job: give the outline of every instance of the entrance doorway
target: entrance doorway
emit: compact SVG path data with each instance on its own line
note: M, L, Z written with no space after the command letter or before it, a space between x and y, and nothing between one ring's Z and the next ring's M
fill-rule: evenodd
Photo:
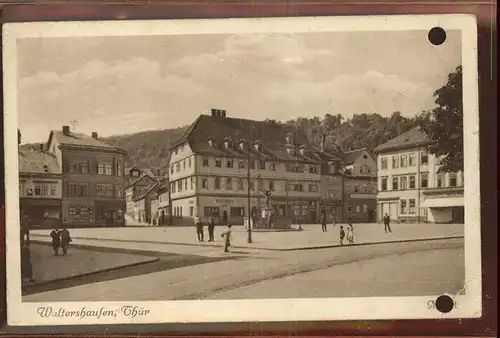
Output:
M228 216L227 210L224 210L223 213L222 220L224 224L227 224Z

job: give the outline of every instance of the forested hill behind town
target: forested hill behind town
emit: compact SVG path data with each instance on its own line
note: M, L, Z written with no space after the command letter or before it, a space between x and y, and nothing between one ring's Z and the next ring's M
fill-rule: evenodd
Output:
M344 151L365 147L371 149L410 129L418 124L420 118L407 118L396 112L390 117L383 117L378 114L360 114L344 120L341 115L326 115L322 118L301 118L285 122L273 121L279 123L295 124L304 130L310 140L315 146L320 147L322 133L326 134L326 148L331 147L336 141ZM180 137L188 126L178 128L154 131L148 131L134 134L104 138L102 140L107 143L125 149L128 153L126 167L137 166L141 168L161 169L163 174L167 165L169 148Z
M326 149L332 149L336 143L344 151L366 147L370 150L419 124L426 114L411 118L403 117L399 112L395 112L389 117L383 117L378 114L358 114L345 120L340 114L335 115L327 114L322 118L318 117L310 118L300 118L284 122L272 120L266 120L270 122L296 125L304 131L311 143L319 149L321 144L322 135L326 135L325 142ZM126 165L127 169L134 166L142 168L159 169L164 173L168 164L168 152L172 144L176 142L189 126L185 126L174 129L155 130L125 135L113 136L100 139L111 145L125 149L128 154ZM39 146L31 144L25 144L21 147L27 149L31 147L38 148Z
M378 114L358 114L345 120L340 114L335 115L327 114L322 118L318 117L310 118L300 118L284 122L271 120L266 120L270 122L296 125L304 131L313 145L320 148L322 135L326 135L325 142L326 149L332 148L336 144L344 151L365 147L370 150L396 136L414 127L424 118L424 114L413 118L403 117L399 112L395 112L389 117L383 117ZM133 134L114 136L102 138L105 143L125 149L128 153L126 167L136 166L141 168L158 169L165 174L168 158L168 152L172 144L180 138L188 126L171 129L147 131ZM39 147L31 144L24 144L21 148Z

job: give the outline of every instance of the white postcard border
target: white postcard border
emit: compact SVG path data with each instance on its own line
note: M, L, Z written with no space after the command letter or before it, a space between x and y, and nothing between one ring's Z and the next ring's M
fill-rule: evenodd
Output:
M4 127L5 161L7 264L7 281L8 325L58 325L220 322L344 320L421 319L456 318L476 318L481 316L482 308L479 174L479 153L477 27L475 15L450 14L446 15L435 15L275 18L112 21L9 23L3 25ZM129 302L103 302L23 303L21 296L19 224L19 211L17 133L17 39L33 37L135 36L146 35L260 33L284 33L342 31L362 31L427 30L437 25L447 30L461 30L462 45L464 125L465 195L465 263L466 295L451 295L456 303L456 308L446 315L427 305L439 296L409 297L389 297L245 300L216 300ZM123 311L125 305L149 310L149 314L132 317ZM40 316L47 307L52 307L52 314L47 317Z

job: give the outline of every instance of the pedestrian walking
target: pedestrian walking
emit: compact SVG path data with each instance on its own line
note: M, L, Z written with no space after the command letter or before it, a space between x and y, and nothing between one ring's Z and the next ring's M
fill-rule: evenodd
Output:
M66 228L62 228L64 229L60 232L60 244L63 252L63 256L65 256L67 254L67 250L69 245L72 241L72 239L69 232Z
M385 233L386 233L389 231L391 234L392 232L390 225L390 217L386 212L383 218Z
M336 226L336 222L335 215L332 216L332 220L333 228L337 227Z
M354 229L352 224L351 221L349 221L347 229L347 239L349 244L354 244Z
M228 224L226 229L221 235L224 239L224 252L229 252L229 248L231 245L231 229L232 225L230 224Z
M214 242L214 237L215 223L214 218L210 217L208 223L209 240L207 241L211 242Z
M21 249L21 268L22 282L33 282L35 281L33 277L33 270L31 260L31 256L29 242L25 241Z
M197 217L195 223L196 230L199 243L204 241L204 239L203 223L201 219L202 218Z
M29 225L28 227L25 223L21 223L20 235L21 243L21 247L27 241L29 245L30 236L29 238Z
M324 211L322 214L322 218L321 222L322 226L322 232L327 232L327 223L326 214Z
M50 236L52 239L52 246L55 256L58 256L59 252L59 248L61 244L60 235L60 233L58 229L54 229L50 234Z
M340 238L340 244L343 245L345 244L343 242L345 237L345 232L343 226L340 226L340 230L339 234Z

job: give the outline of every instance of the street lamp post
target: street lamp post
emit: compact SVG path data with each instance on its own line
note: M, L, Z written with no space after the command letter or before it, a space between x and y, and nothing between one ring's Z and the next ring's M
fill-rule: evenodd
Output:
M247 241L248 243L252 243L252 234L251 213L251 205L250 201L251 197L250 191L251 187L250 168L251 158L250 149L250 145L247 146L249 146L248 150L247 177L247 198L248 214L247 221L248 219L247 232L248 236L247 237Z

